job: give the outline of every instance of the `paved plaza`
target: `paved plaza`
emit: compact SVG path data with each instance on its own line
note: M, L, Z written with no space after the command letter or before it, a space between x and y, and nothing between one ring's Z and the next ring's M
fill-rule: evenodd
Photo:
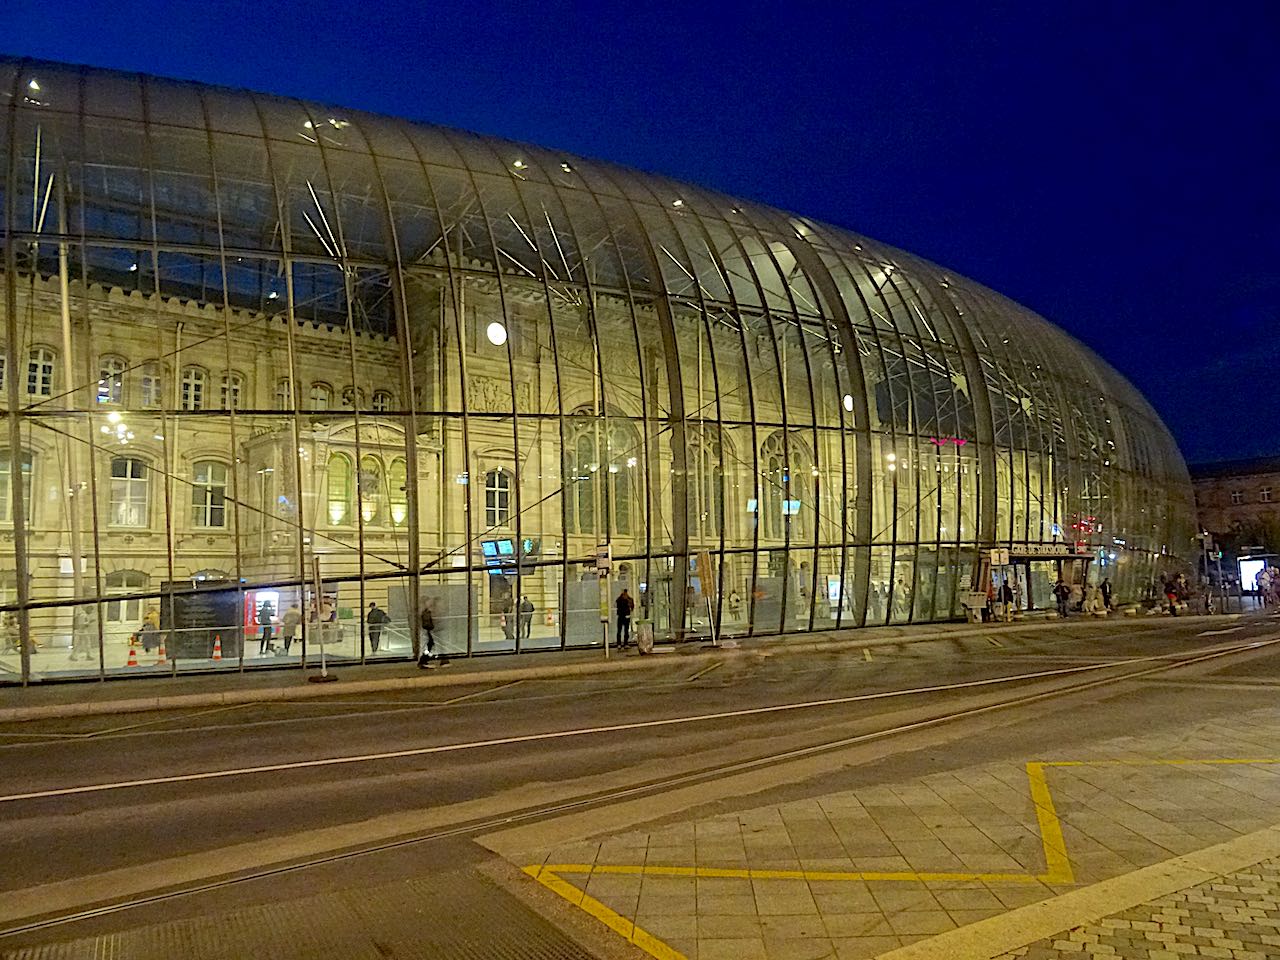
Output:
M1279 957L1276 862L1271 861L1029 945L1020 909L1247 836L1280 824L1280 709L1241 714L1233 724L1206 721L1175 738L1120 737L1100 744L1088 756L1056 756L1049 747L1018 762L993 763L904 782L825 793L809 798L557 846L521 863L529 876L661 960L847 960L884 955L918 958L998 955L1043 958L1080 954L1162 957L1199 950L1203 956ZM982 922L980 941L992 949L929 944L930 938Z
M999 960L1058 960L1083 957L1132 958L1136 960L1170 960L1193 956L1255 960L1280 957L1280 858L1273 858L1246 869L1161 898L1004 954Z

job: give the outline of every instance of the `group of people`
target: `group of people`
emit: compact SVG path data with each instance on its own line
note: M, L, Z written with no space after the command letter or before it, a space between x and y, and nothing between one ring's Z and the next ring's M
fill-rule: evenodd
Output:
M1264 606L1271 607L1280 605L1280 568L1266 566L1255 577L1255 584L1258 595Z
M500 602L499 612L500 624L506 640L530 639L535 606L528 594L523 594L517 608L513 603L511 595L507 594Z
M1101 584L1091 584L1083 585L1077 582L1068 584L1060 577L1053 588L1058 615L1066 619L1072 611L1101 616L1113 611L1113 588L1109 578L1103 580Z
M283 654L288 655L292 645L297 639L297 633L302 621L302 613L298 603L292 603L278 620L274 606L270 600L264 600L257 610L256 622L260 626L259 641L259 655L277 652L274 643L275 629L278 624L283 642ZM323 601L316 616L313 616L313 622L333 621L336 617L336 611L328 601Z

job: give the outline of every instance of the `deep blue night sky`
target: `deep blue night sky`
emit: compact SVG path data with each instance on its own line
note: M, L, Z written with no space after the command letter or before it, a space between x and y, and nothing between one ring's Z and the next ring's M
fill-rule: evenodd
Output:
M5 53L75 61L293 95L536 142L660 172L834 222L920 254L995 288L1050 318L1097 350L1147 394L1176 435L1189 461L1280 454L1280 337L1280 3L1250 0L1081 3L606 3L376 2L235 3L224 0L116 3L6 1L0 10L0 47Z

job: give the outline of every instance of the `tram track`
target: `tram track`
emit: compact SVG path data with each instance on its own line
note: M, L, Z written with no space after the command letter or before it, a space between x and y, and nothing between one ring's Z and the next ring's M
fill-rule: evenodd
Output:
M1109 659L1081 666L965 682L794 704L784 704L709 715L698 719L798 709L804 707L1008 683L1020 680L1041 680L1133 665L1138 668L1112 676L1094 677L1045 690L1018 693L978 705L943 711L914 721L740 760L491 816L472 819L428 830L394 837L173 886L115 900L105 900L76 909L29 916L8 924L0 923L0 939L47 930L224 889L434 841L479 836L494 831L687 787L976 717L1084 693L1223 658L1255 652L1280 643L1280 635L1175 654L1165 653L1116 661ZM586 730L560 731L546 736L568 736L677 722L691 722L688 717L665 721L645 721ZM47 796L58 791L44 791L0 797L2 803ZM133 786L181 782L186 776L136 781ZM436 747L379 756L381 760L391 756L417 756ZM290 765L274 765L251 772L275 771ZM505 738L491 743L519 742L527 738ZM350 762L359 758L329 758L329 762ZM113 785L88 785L69 792ZM221 775L248 775L244 772L227 772Z

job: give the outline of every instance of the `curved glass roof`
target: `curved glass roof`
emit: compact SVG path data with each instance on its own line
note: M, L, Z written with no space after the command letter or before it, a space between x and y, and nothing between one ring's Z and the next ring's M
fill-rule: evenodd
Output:
M645 296L662 294L705 310L751 309L890 332L923 343L939 343L990 357L989 371L999 381L1004 358L1041 376L1076 382L1089 394L1095 389L1149 421L1159 420L1138 392L1087 348L1027 309L931 263L840 228L685 183L556 150L283 97L38 61L0 59L0 102L8 101L9 143L17 196L35 196L39 163L63 162L76 185L71 230L93 243L220 246L227 254L277 252L294 258L376 265L426 262L618 291ZM1164 430L1158 430L1153 460L1178 474L1181 460ZM15 232L35 225L32 211L13 211ZM228 296L252 301L259 293L231 284Z

